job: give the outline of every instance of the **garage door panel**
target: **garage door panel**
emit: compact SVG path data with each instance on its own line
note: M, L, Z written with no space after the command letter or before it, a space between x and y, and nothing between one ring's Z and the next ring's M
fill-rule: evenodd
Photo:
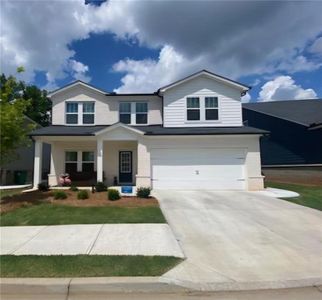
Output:
M217 149L213 148L207 149L202 149L197 148L193 149L154 149L151 151L152 173L152 180L153 188L160 189L168 188L179 189L230 189L241 190L245 188L245 177L244 173L245 153L245 149Z

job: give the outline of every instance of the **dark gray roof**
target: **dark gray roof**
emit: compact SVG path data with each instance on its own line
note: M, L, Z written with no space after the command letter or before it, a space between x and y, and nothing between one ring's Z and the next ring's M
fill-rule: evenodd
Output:
M267 102L247 103L243 104L243 108L286 120L292 122L308 127L313 127L322 124L322 99L311 99L309 100L296 100L274 101Z
M160 125L152 125L148 126L131 126L137 129L143 131L145 135L150 135L148 136L157 135L220 135L243 134L264 134L269 132L263 130L251 127L241 126L243 127L197 127L191 128L187 127L167 128ZM31 133L31 136L93 136L97 132L101 130L110 126L111 125L89 126L74 126L52 125L54 126L44 127L36 130Z
M51 126L45 127L38 129L35 130L29 135L34 136L90 136L94 135L97 131L101 130L107 127L106 125L98 126L69 126L57 125L53 125Z

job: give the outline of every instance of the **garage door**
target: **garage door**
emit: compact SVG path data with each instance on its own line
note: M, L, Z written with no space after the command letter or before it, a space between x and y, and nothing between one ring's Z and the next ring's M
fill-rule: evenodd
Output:
M241 190L245 189L245 149L228 148L226 149L211 148L203 149L198 148L190 149L179 149L152 149L151 153L152 171L152 184L154 189L200 189L229 190Z

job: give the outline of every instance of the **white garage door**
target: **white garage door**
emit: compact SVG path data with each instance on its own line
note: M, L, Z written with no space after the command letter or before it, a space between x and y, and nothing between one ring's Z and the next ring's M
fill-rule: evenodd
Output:
M152 184L154 189L200 189L229 190L241 190L245 189L245 173L244 169L245 159L245 149L228 148L224 149L213 148L201 149L196 148L192 149L179 149L152 149L151 153L152 171Z

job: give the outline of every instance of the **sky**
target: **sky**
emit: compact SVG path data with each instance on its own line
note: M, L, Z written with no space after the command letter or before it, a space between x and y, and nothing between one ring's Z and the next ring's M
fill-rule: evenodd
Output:
M198 71L204 69L251 86L251 91L242 98L244 102L322 98L322 1L189 1L179 0L175 1L79 0L0 0L0 47L1 71L7 75L14 75L25 81L50 91L79 79L106 91L119 93L154 92L160 87ZM16 74L17 66L24 66L25 70L24 74Z

